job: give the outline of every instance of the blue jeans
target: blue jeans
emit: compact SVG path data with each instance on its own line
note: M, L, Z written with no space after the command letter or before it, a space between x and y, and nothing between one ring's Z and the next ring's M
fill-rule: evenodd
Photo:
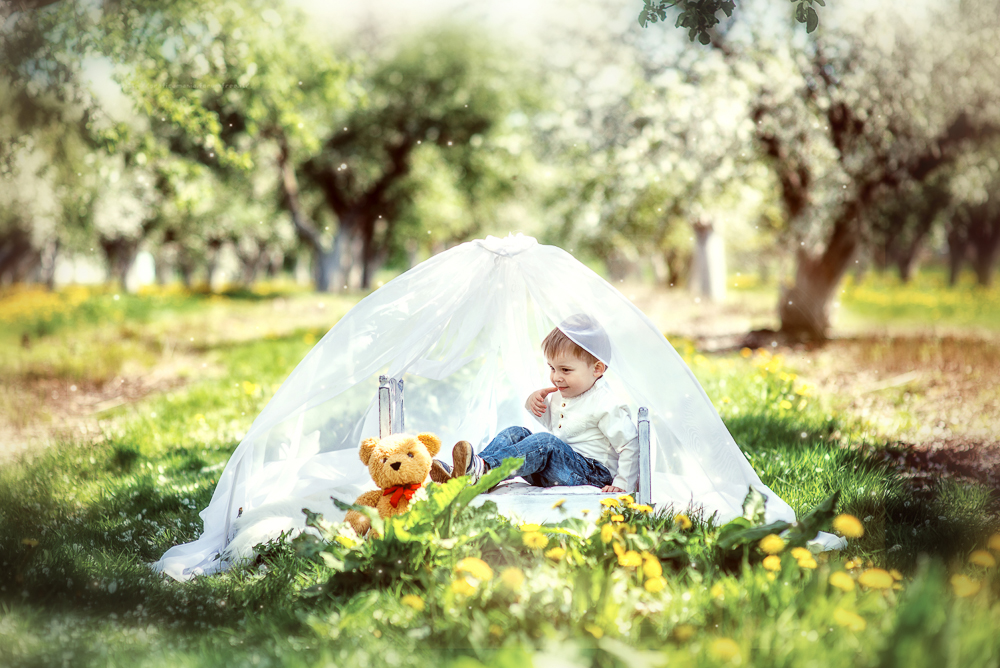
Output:
M532 485L543 487L586 485L602 487L613 483L613 477L608 469L597 461L580 455L569 445L550 433L541 432L533 434L526 428L514 426L501 431L478 455L493 469L506 458L515 457L524 458L523 465L507 478L522 476Z

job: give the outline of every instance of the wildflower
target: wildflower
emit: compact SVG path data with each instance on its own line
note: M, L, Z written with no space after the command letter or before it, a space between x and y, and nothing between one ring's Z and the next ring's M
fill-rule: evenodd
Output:
M788 410L792 408L792 403L786 399L784 399L779 402L779 408L784 410Z
M772 555L780 553L784 550L785 544L781 538L775 534L769 534L759 541L759 548L764 552Z
M975 565L993 569L996 565L996 560L988 551L982 550L974 550L969 557L969 562Z
M723 404L727 404L732 402L731 398L727 396L726 396L722 398L721 401Z
M750 348L746 347L745 347L741 349L740 354L743 358L748 358L752 356L753 352Z
M662 576L649 578L644 582L644 589L651 593L657 593L663 590L666 585L666 581Z
M849 514L840 514L833 521L833 528L847 538L861 538L864 534L864 529L862 524L858 518Z
M631 568L636 568L642 565L642 560L638 552L632 550L628 550L623 554L619 555L618 561L620 566Z
M643 560L643 573L648 578L653 578L662 576L663 571L662 566L657 557L647 552L643 552L641 556Z
M846 592L853 591L855 587L854 581L849 574L843 571L838 571L831 574L829 581L831 585Z
M527 532L522 535L522 540L524 545L530 548L537 549L543 549L548 543L548 538L544 535L538 532Z
M599 639L603 637L604 633L602 628L594 624L586 623L588 624L584 624L584 629L590 633L595 639Z
M617 507L620 505L618 499L612 497L609 497L601 499L600 503L605 506L610 508L611 507Z
M634 498L630 495L626 494L618 497L624 505L634 504L635 502Z
M33 547L37 546L40 542L36 539L30 538L21 539L21 543L29 547Z
M252 395L256 393L260 388L260 386L254 383L247 381L243 381L242 386L243 390L246 395Z
M696 631L692 625L688 624L680 624L674 628L673 636L680 642L684 642L693 637Z
M776 555L770 555L765 557L762 563L764 568L771 571L781 571L781 559Z
M972 596L979 592L981 585L980 581L974 580L963 574L957 574L950 577L950 582L956 595L961 598Z
M818 565L814 558L810 554L810 556L800 559L798 559L798 564L800 568L812 570L817 568Z
M848 611L841 608L835 608L833 615L834 620L839 626L844 626L853 631L861 631L865 629L867 625L866 620L854 612Z
M886 589L891 587L894 582L893 578L887 571L877 568L870 568L862 573L858 579L858 583L866 587L874 589Z
M649 513L653 513L653 508L646 504L637 504L634 508L635 512Z
M610 543L614 535L614 527L610 524L604 524L601 529L601 539L604 544Z
M897 581L902 581L903 577L902 573L896 569L891 569L889 572L893 579Z
M335 536L335 540L345 548L349 548L353 547L356 543L356 541L348 536L340 535Z
M466 596L474 595L476 587L465 577L461 577L452 582L451 589L454 593Z
M800 560L813 557L812 553L808 549L801 547L796 547L791 550L791 554L794 559Z
M692 523L688 516L684 514L679 514L674 516L674 524L678 526L682 530L687 530L692 527Z
M710 591L710 595L714 598L718 598L720 599L724 597L724 589L722 584L717 582L712 587Z
M624 520L624 516L619 514L615 514L610 516L610 518L612 522L623 522Z
M520 530L525 533L530 532L539 532L541 528L541 525L532 523L534 524L524 524L519 527Z
M525 576L521 569L514 567L509 567L500 572L500 578L503 584L509 589L513 591L520 589L524 582Z
M567 500L564 498L558 500L552 504L551 508L554 509L561 507L565 502Z
M988 543L988 548L993 551L1000 552L1000 533L997 533L990 536Z
M566 549L560 546L556 546L545 552L544 556L555 561L560 561L566 553Z
M424 610L425 606L423 599L418 596L411 594L401 597L401 602L419 612L420 611Z
M730 661L739 662L741 655L739 647L736 642L729 638L717 638L710 644L710 652L714 658L724 661Z
M494 574L490 566L482 560L474 557L466 557L459 561L455 567L456 572L465 572L480 581L486 581L491 580Z

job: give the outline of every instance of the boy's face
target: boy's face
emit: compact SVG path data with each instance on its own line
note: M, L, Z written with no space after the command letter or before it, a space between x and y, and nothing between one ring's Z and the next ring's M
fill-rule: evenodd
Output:
M593 364L589 364L576 356L563 354L547 359L550 370L550 380L554 386L558 388L563 398L573 398L589 390L602 375L605 369L604 364L599 361Z

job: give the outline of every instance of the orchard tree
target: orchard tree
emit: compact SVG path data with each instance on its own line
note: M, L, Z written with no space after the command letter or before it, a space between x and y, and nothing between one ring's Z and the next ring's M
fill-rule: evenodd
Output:
M340 117L319 151L301 166L303 176L320 191L337 227L331 243L316 227L307 226L293 215L299 235L315 249L319 264L317 288L368 287L374 271L386 261L396 245L397 226L413 208L431 181L423 174L414 174L413 167L419 161L438 165L438 175L452 174L454 187L465 195L467 210L511 192L509 152L503 142L508 115L533 103L525 86L514 78L513 57L498 52L487 40L463 30L447 28L413 36L390 57L373 59L360 78L364 92L364 102ZM288 200L294 199L296 181L291 173L285 181Z

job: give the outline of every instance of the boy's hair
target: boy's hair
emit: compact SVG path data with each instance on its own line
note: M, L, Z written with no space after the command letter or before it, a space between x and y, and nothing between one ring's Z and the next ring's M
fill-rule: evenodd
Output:
M604 329L592 318L585 314L576 314L566 319L556 328L551 331L542 342L542 350L546 357L550 359L561 354L568 354L574 356L590 365L600 361L607 367L610 360L610 343ZM567 336L567 331L572 333L583 341L593 350L596 355L581 346Z
M560 355L570 355L580 359L590 365L592 365L599 361L596 357L574 342L570 339L558 328L554 328L543 340L541 345L543 353L548 360Z

